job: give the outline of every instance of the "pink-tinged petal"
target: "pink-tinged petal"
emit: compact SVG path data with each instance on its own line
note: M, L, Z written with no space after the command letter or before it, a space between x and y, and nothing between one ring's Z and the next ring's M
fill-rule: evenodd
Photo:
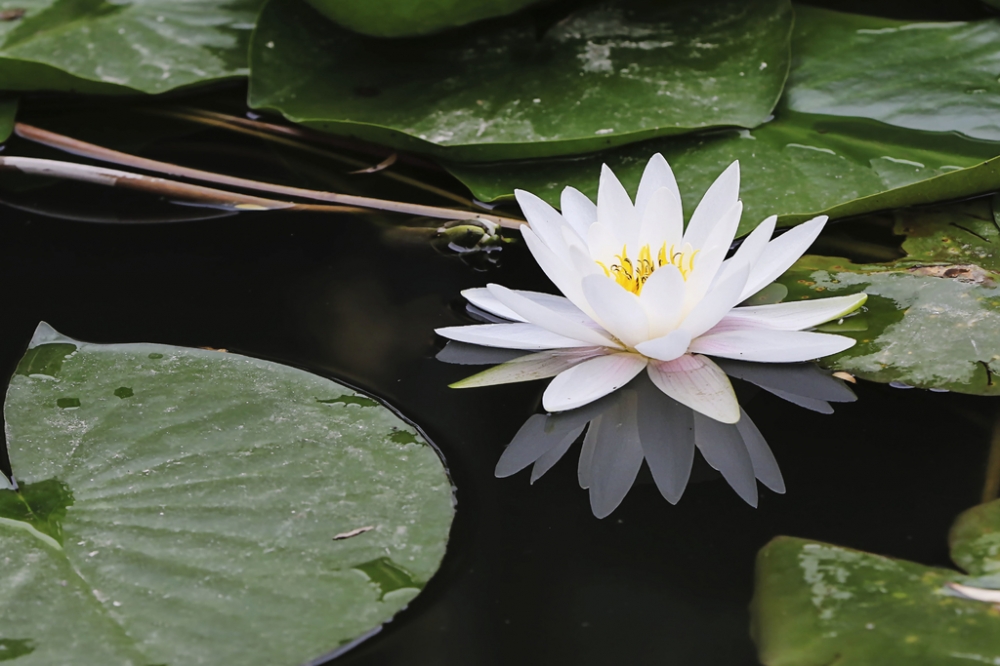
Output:
M749 267L745 264L735 266L729 273L717 282L683 320L679 326L685 330L695 339L718 324L734 307L740 300L740 296L749 274Z
M644 284L639 299L648 317L651 337L660 337L675 329L679 323L685 302L685 280L676 266L669 264L655 270Z
M650 378L656 386L668 396L698 412L723 423L736 423L740 417L740 409L735 393L727 376L714 362L703 356L687 354L673 361L666 362L650 361L647 370Z
M646 367L647 360L638 354L628 353L613 353L588 360L561 373L550 383L543 396L543 407L550 412L559 412L577 408L594 401L624 386Z
M828 217L821 215L793 228L767 244L752 271L743 294L743 299L749 298L779 277L807 251L824 227Z
M704 247L706 240L716 224L738 201L740 179L739 164L736 160L719 176L705 194L693 214L684 235L684 242L690 243L694 248Z
M469 303L478 308L496 316L515 322L525 323L528 321L497 300L495 296L491 294L487 288L472 288L461 291L461 294Z
M552 377L576 365L606 353L605 348L592 348L552 350L519 357L466 378L450 385L451 388L469 388L537 380Z
M661 361L673 361L686 353L691 341L691 334L684 330L675 330L665 336L653 339L636 345L636 350L647 357Z
M609 167L603 164L600 180L597 204L598 212L598 222L609 227L614 235L625 243L635 242L631 239L638 237L638 221L633 204L625 189Z
M500 285L490 284L487 288L501 303L529 322L559 335L587 342L593 345L623 348L608 335L588 325L590 319L565 299L555 308L550 308L546 302L554 299L539 298L530 292L516 292ZM577 312L566 311L565 304Z
M649 325L646 313L637 296L624 288L611 279L604 276L593 275L583 278L582 285L584 296L595 314L598 322L613 336L627 345L632 346L649 338Z
M521 323L512 323L508 324L490 324L448 327L436 329L436 333L451 340L492 347L526 350L539 350L565 348L575 348L593 346L591 343L556 334L533 324Z
M713 282L717 279L721 267L732 243L742 211L742 202L738 202L724 213L701 246L692 246L698 253L693 260L693 268L687 277L687 296L689 304L698 302L712 287Z
M587 239L587 230L597 219L597 206L588 197L578 190L572 187L566 187L561 194L561 206L564 219L583 240Z
M541 242L531 229L526 226L521 226L521 232L525 243L542 270L553 283L568 299L586 312L586 300L583 295L580 278L570 265L555 255L545 244Z
M862 293L851 295L757 306L739 307L730 311L726 318L737 320L777 330L797 331L816 326L851 313L864 304L867 299L867 294Z
M648 245L654 258L662 247L680 246L683 233L683 217L680 203L668 188L659 188L649 199L648 204L641 214L639 232L638 247L631 251L635 252L643 246Z
M758 502L758 495L753 464L737 426L719 422L695 413L694 425L696 445L709 465L720 472L735 492L751 506L756 507Z
M635 207L640 220L650 207L650 203L655 193L659 190L665 188L672 194L672 201L671 206L676 206L668 212L683 224L683 214L681 208L681 195L674 175L669 165L662 155L658 153L652 156L648 162L641 177L636 197ZM679 243L680 233L678 233L677 240Z
M798 362L820 358L846 350L856 343L854 339L838 335L809 332L791 331L782 331L770 329L746 329L704 335L695 339L690 348L692 352L713 356L755 362L782 363Z
M562 233L563 228L571 228L558 211L532 193L521 190L515 190L515 196L522 212L528 221L531 229L546 246L559 258L566 262L567 246Z

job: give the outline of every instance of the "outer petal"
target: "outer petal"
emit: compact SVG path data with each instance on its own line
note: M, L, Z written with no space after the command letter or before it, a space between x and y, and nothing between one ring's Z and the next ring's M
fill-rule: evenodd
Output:
M740 416L740 409L735 393L727 376L716 364L706 357L688 354L674 361L666 362L652 361L648 367L649 377L657 387L670 397L702 414L724 423L736 423Z
M687 331L679 329L659 338L636 344L636 350L648 357L661 361L673 361L686 353L691 341L691 335Z
M692 216L684 236L684 241L690 243L695 248L703 247L709 234L717 222L738 201L740 179L739 164L736 160L720 175L704 195Z
M657 153L650 158L643 172L637 192L635 206L639 219L643 218L655 193L662 188L668 189L672 196L671 210L667 211L670 217L679 220L683 225L683 213L681 207L681 195L671 168L661 154ZM680 241L680 234L678 234L676 243Z
M534 350L587 347L593 346L592 344L553 333L533 324L521 323L511 323L509 324L489 324L447 327L436 329L436 333L448 339L474 344L511 349Z
M609 167L603 165L600 179L597 205L598 211L598 221L610 228L616 237L626 243L635 243L638 237L638 221L633 204L625 189Z
M822 215L797 226L768 243L757 262L754 266L743 294L743 299L748 298L780 276L807 251L824 227L828 217Z
M587 237L587 228L597 220L597 207L588 197L578 190L572 187L566 187L561 194L561 206L564 219L584 241Z
M746 329L704 335L694 340L690 347L692 352L727 358L756 362L789 363L804 361L819 358L840 352L853 346L857 341L845 336L809 332L789 331L779 331L767 329Z
M742 203L738 202L721 216L701 246L692 246L699 252L693 261L693 269L688 276L686 298L689 307L701 300L719 276L720 269L728 252L737 229L742 211Z
M494 295L489 292L488 288L471 288L462 291L461 294L466 300L474 306L502 318L516 322L526 323L528 321L509 308L502 304Z
M543 395L543 407L550 412L559 412L577 408L605 396L628 383L646 366L647 360L638 354L628 353L615 353L595 358L575 366L559 374L550 384Z
M567 246L562 234L562 228L568 226L562 215L551 206L532 193L521 190L515 190L515 196L522 211L529 222L531 229L545 245L549 247L560 259L566 260Z
M746 264L732 268L728 275L719 280L713 287L682 321L680 326L690 334L692 338L696 338L717 325L733 308L740 300L740 296L749 274L749 268Z
M469 388L510 383L515 383L552 377L576 365L607 352L602 347L567 350L551 350L518 357L449 385L453 388Z
M573 303L589 314L589 308L583 295L580 278L570 265L555 255L526 225L522 225L521 232L527 246L538 264L557 288Z
M649 338L649 328L648 317L637 296L626 290L609 278L593 275L583 279L583 291L587 301L596 316L597 320L607 331L626 344L632 346Z
M667 248L680 245L683 233L683 218L680 202L669 188L662 187L650 196L647 205L640 214L640 220L638 246L632 251L636 251L642 246L649 245L654 256L665 243Z
M739 263L746 263L752 270L759 260L774 232L777 219L777 215L772 215L761 222L742 242L736 252L730 259L725 261L721 270L723 275L733 266Z
M571 306L578 314L561 309L549 308L544 301L550 299L538 299L530 296L531 292L519 293L495 284L489 284L488 289L503 304L529 322L559 335L587 342L593 345L604 346L621 349L623 347L606 334L586 324L592 323L589 318L573 306Z
M867 293L851 295L757 306L742 307L731 310L726 318L754 324L771 329L795 331L806 329L849 314L864 304L867 299Z
M660 337L675 329L679 322L685 302L685 280L676 266L669 264L656 269L645 283L639 298L641 304L645 310L649 321L650 337Z

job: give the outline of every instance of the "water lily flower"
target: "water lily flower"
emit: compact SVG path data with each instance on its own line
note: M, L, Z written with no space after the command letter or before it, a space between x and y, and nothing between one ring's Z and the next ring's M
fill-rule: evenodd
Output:
M853 312L865 302L865 294L765 305L739 306L784 273L811 245L828 219L821 215L773 239L776 215L763 220L728 259L741 217L738 161L725 170L705 193L685 229L679 190L673 173L661 154L652 156L641 178L635 203L609 168L603 166L596 204L574 187L562 191L561 213L534 195L518 189L515 194L528 223L521 232L532 255L562 295L512 290L496 284L462 292L471 304L494 317L497 323L440 328L437 333L452 340L491 347L535 351L452 385L461 388L555 377L543 394L543 407L550 413L578 408L622 388L645 369L654 385L671 398L718 422L738 423L742 412L726 373L709 357L768 363L789 363L815 359L842 351L855 344L851 338L805 330Z

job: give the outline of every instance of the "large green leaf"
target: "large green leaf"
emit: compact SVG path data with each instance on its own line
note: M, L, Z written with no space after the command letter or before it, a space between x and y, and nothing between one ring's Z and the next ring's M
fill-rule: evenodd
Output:
M1000 615L992 604L961 597L948 588L948 582L988 588L1000 588L1000 577L968 577L955 571L899 560L823 543L778 536L758 553L754 598L752 602L753 632L761 662L767 666L884 666L888 664L935 666L1000 663ZM974 576L1000 568L996 536L1000 526L1000 500L970 510L958 517L951 537L952 557Z
M933 23L889 20L802 6L796 7L796 27L793 47L797 62L790 75L786 102L791 109L803 112L874 119L900 127L932 131L957 131L973 138L1000 141L1000 27L1000 17L978 21Z
M159 92L247 75L246 52L249 34L262 0L44 0L24 0L15 4L26 12L18 21L0 21L0 90L48 90L106 94Z
M306 0L325 16L354 31L378 37L399 37L425 34L487 18L509 14L540 0L367 0L363 2L336 0Z
M152 664L300 664L377 627L406 605L439 567L453 514L451 485L435 451L412 428L376 402L331 381L289 367L227 353L149 344L89 344L67 339L42 324L12 380L5 407L11 462L21 490L0 490L0 638L22 649L19 666L146 666Z
M682 3L635 0L599 3L576 12L538 36L539 26L528 16L442 37L392 41L363 37L326 22L301 0L271 0L263 10L252 40L250 106L282 112L289 120L327 131L456 160L513 159L579 153L700 128L724 126L754 127L766 119L777 101L787 73L792 12L788 0L712 0Z
M779 281L789 289L786 301L864 291L870 295L862 313L822 329L853 337L859 342L849 350L821 361L830 368L848 371L866 379L985 395L1000 395L1000 251L1000 233L988 199L896 214L895 233L906 236L902 246L907 255L892 262L859 265L842 258L805 255Z
M660 151L675 170L685 209L689 215L714 179L735 159L741 162L741 197L745 208L739 233L748 233L767 215L778 214L783 225L795 224L820 213L841 217L910 205L976 195L1000 189L1000 144L970 140L953 135L902 130L870 121L841 119L782 110L778 119L753 130L724 131L711 134L651 141L585 157L488 164L449 164L447 168L485 202L511 198L514 188L529 190L557 206L561 190L569 184L595 197L602 163L607 163L634 194L647 159Z

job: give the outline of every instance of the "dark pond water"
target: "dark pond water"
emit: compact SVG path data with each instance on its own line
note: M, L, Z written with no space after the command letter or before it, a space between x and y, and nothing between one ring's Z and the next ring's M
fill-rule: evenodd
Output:
M704 472L675 507L663 501L650 481L639 483L609 519L592 517L586 492L579 489L572 454L532 487L525 472L505 480L494 479L492 467L520 424L538 408L542 383L460 391L446 388L468 370L438 362L434 327L467 323L458 291L493 281L517 288L550 289L522 245L503 249L500 266L486 271L434 250L419 236L393 231L377 219L309 213L255 213L190 223L112 225L62 220L22 210L27 206L132 220L200 212L110 190L68 185L39 187L25 180L2 194L22 208L0 207L0 308L5 314L0 340L0 371L9 376L40 319L74 338L98 342L139 341L221 348L296 365L352 384L383 399L425 430L443 452L458 489L458 511L445 564L414 603L376 636L336 660L344 665L427 664L656 664L746 666L757 663L748 630L755 552L777 534L797 535L935 565L948 565L946 533L956 513L980 501L995 405L987 399L860 383L857 404L839 405L834 416L816 415L761 392L744 404L772 446L789 488L783 497L763 490L759 508L746 506L723 480ZM119 145L145 155L315 187L331 167L305 166L259 142L208 131L181 135L163 130L163 140ZM39 109L37 124L70 132L67 125L103 129L78 113L68 119ZM119 121L99 111L103 124L143 136L143 120ZM372 180L390 195L422 199ZM13 141L8 152L43 154Z

